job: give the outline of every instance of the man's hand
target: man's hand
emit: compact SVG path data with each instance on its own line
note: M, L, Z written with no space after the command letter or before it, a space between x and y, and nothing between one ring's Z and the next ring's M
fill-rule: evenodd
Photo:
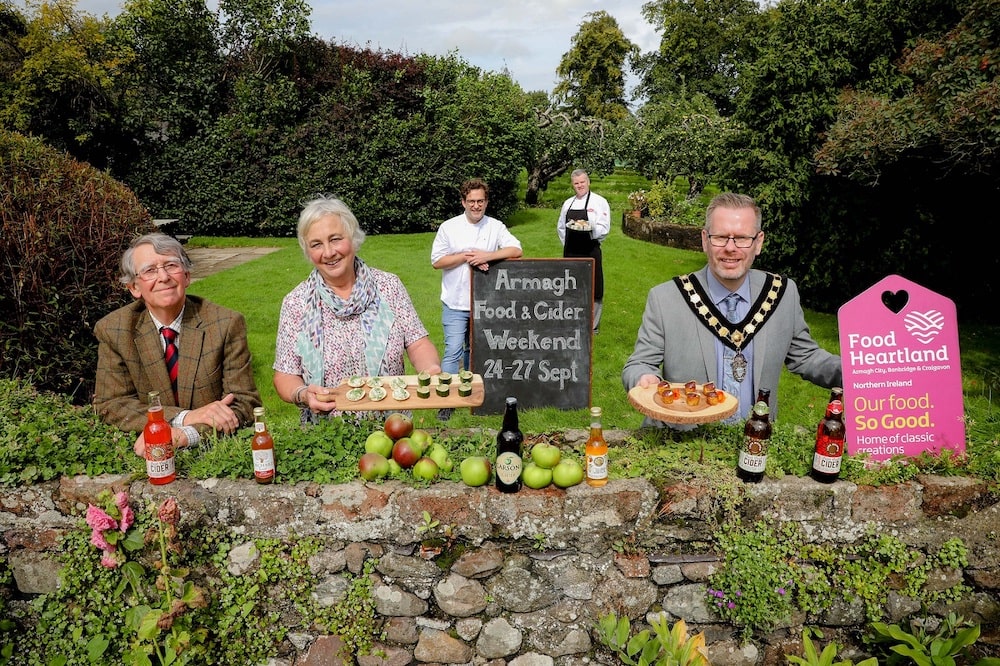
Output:
M489 269L489 259L491 253L484 250L470 250L465 252L465 260L469 265L477 268L486 273Z
M650 374L645 374L640 376L638 384L641 388L646 388L657 385L661 380L658 376Z
M187 436L181 428L171 427L172 442L175 449L188 447L189 443ZM134 452L140 457L145 457L145 449L144 436L141 432L134 443Z
M235 401L235 394L229 393L222 399L208 404L200 408L191 410L185 415L184 425L206 424L221 432L228 434L234 433L240 426L239 418L229 406Z

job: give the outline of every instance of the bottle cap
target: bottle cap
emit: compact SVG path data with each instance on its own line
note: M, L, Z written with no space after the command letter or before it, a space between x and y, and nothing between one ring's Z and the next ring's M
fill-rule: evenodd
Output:
M253 415L256 417L261 417L263 416L265 411L264 407L260 406L262 407L255 407L253 410Z
M602 408L600 407L594 406L590 408L590 413L591 417L596 418L601 417L602 413Z

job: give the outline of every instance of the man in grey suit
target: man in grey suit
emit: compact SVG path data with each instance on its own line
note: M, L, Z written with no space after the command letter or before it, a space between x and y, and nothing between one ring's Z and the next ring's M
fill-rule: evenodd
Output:
M216 431L229 434L253 422L252 409L262 404L254 380L243 315L185 292L191 281L190 261L178 240L159 232L135 238L121 259L121 280L137 300L103 317L94 327L99 342L94 407L102 420L121 429L140 433L135 443L135 453L144 455L142 432L146 419L148 391L160 391L165 419L171 424L175 446L195 445L205 433ZM170 365L164 355L172 344ZM172 378L169 365L176 368Z
M747 195L724 193L715 197L708 207L701 241L708 264L701 270L658 285L650 290L634 350L624 366L621 379L627 391L636 386L649 387L664 379L673 382L713 382L737 396L740 408L730 421L737 422L747 418L759 389L771 390L770 411L772 420L777 416L777 389L782 366L810 381L826 388L842 385L841 358L822 349L811 336L803 314L796 284L786 277L750 269L764 242L760 207ZM645 425L664 425L647 418Z

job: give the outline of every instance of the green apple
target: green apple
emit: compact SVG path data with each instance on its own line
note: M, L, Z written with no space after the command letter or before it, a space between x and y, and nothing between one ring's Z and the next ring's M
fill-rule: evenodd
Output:
M417 479L431 481L437 478L439 472L439 468L436 462L429 457L425 456L419 459L414 465L412 469L413 476Z
M383 478L389 473L389 464L387 459L379 453L371 452L367 452L360 457L359 464L359 472L363 479L370 481Z
M481 486L487 483L491 477L492 467L490 461L486 457L480 456L471 456L464 459L460 464L460 474L463 481L466 485L473 487Z
M402 474L402 468L391 456L388 460L389 471L388 475L392 477L397 478Z
M550 469L554 468L560 460L561 456L561 451L559 447L543 441L534 445L531 450L531 461L543 468Z
M553 481L555 485L561 488L567 488L581 483L584 477L584 471L580 463L571 458L563 458L552 470Z
M434 443L432 437L428 431L423 429L415 429L410 433L409 438L418 445L420 446L422 451L427 451Z
M433 443L428 451L425 451L425 454L436 462L441 470L445 472L450 472L453 468L453 463L450 458L447 449L442 445L438 443Z
M552 482L553 473L551 469L543 467L534 462L529 462L524 468L522 472L522 479L524 484L530 488L539 489L547 487Z
M393 441L383 430L376 430L367 437L365 444L365 451L377 453L387 458L392 455Z

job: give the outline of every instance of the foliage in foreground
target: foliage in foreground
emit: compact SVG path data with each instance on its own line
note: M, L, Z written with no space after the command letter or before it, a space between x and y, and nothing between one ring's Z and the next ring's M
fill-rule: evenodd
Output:
M366 654L379 635L371 592L373 561L369 559L361 576L351 578L339 603L323 607L312 594L319 579L307 562L321 547L317 539L256 539L240 544L219 532L180 519L180 509L172 498L135 512L129 504L127 493L102 494L100 507L89 506L86 524L63 539L60 587L53 593L40 596L5 621L14 622L11 665L120 663L144 666L151 664L254 664L273 654L292 627L316 627L341 637L349 654ZM230 552L238 546L244 550L250 563L245 572L231 571Z
M793 611L802 611L817 619L837 601L861 607L868 622L880 622L886 612L885 601L891 592L918 602L925 611L937 602L949 603L962 599L970 590L961 580L948 587L937 589L926 585L934 572L963 569L968 563L966 547L960 539L949 539L936 550L921 551L908 545L896 536L871 530L855 543L843 546L807 542L800 526L794 523L773 524L765 520L746 527L736 520L723 525L717 537L717 547L723 558L721 568L709 578L708 601L718 615L742 630L744 636L768 632L792 616Z
M0 486L28 485L55 479L62 475L145 474L144 464L132 451L134 436L102 423L90 407L75 407L66 396L38 391L24 381L0 379ZM612 478L646 478L658 484L701 476L718 486L723 498L739 494L723 490L732 485L735 457L743 435L741 425L708 424L687 432L659 429L640 429L612 452L610 472ZM358 460L364 452L364 439L380 425L374 421L353 422L337 418L324 420L315 426L301 426L297 419L273 418L267 424L274 439L279 483L346 483L358 478ZM863 485L880 485L904 482L922 473L945 475L967 474L994 483L1000 480L1000 454L991 440L969 444L965 459L925 454L913 459L899 458L872 468L860 457L846 457L841 478ZM177 451L177 468L181 478L253 478L249 448L250 430L224 436L213 436L196 448ZM773 478L808 475L814 443L812 430L779 421L775 426L766 474ZM472 455L493 455L493 432L480 427L435 434L456 462ZM563 446L560 433L532 434ZM441 475L442 480L459 480L457 468ZM986 418L998 418L994 410L983 413Z

